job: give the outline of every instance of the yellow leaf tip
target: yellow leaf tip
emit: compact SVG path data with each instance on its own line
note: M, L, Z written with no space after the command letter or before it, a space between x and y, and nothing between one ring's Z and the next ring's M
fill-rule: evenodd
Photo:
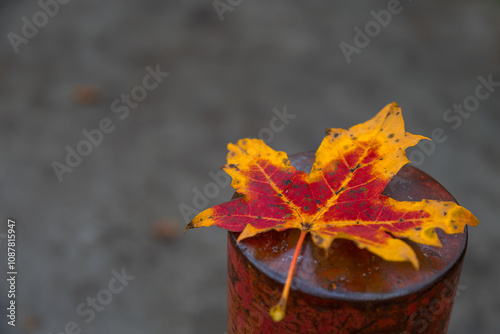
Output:
M409 246L411 251L407 253L405 257L406 257L407 261L409 261L412 265L417 271L420 269L420 264L416 254L410 246Z
M237 243L239 243L246 238L241 236L243 235L241 234L240 234L237 239Z
M193 222L190 222L186 227L184 232L186 232L191 229L194 228Z
M420 264L418 260L418 259L415 258L414 260L410 260L411 263L414 268L415 268L418 272L420 268Z
M432 139L425 136L419 135L413 135L415 136L420 140L426 140L433 141Z
M473 215L471 214L472 215L472 219L468 222L468 225L472 226L476 226L480 223L478 219Z

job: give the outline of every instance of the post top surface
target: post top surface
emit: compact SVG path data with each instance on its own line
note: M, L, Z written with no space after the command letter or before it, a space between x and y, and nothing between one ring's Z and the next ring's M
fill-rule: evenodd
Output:
M429 286L455 265L461 261L465 252L468 232L450 235L437 228L437 233L444 247L436 247L418 244L409 240L404 240L414 249L420 263L420 270L415 270L409 262L397 262L387 261L365 250L358 248L352 241L336 238L327 252L316 246L308 234L302 248L294 275L292 289L323 298L358 300L376 300L392 298L409 294ZM263 233L244 240L236 245L238 233L230 232L230 237L239 251L256 267L270 277L283 284L285 280L300 232L297 228L279 232L274 231ZM413 166L405 165L386 187L383 194L400 201L417 201L428 199L455 201L452 195L433 178ZM299 170L309 172L315 157L313 151L290 156L291 163Z

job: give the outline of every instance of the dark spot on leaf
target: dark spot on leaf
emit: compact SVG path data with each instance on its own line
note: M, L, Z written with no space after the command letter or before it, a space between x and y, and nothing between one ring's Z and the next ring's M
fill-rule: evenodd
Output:
M345 190L345 188L342 188L334 193L337 195L341 192Z
M314 236L313 236L316 243L318 244L322 244L323 242L323 238L320 236L315 234Z
M286 180L284 183L285 186L287 186L291 184L293 182L290 180Z
M390 139L394 137L394 133L392 133L387 137Z

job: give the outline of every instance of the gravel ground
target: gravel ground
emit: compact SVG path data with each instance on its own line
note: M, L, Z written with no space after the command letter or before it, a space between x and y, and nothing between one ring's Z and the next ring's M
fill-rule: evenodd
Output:
M178 2L145 0L67 1L44 16L37 1L0 1L0 123L0 214L1 267L6 269L5 238L7 217L17 221L17 285L18 325L13 329L1 315L0 333L68 333L79 327L83 333L225 333L226 317L225 232L216 228L191 231L180 239L175 236L186 223L178 205L192 206L196 191L202 191L225 161L226 144L244 137L268 136L271 147L291 153L317 149L326 127L347 128L368 119L389 102L396 101L402 107L408 131L428 136L442 128L447 139L411 154L417 165L440 181L465 206L476 214L482 224L470 230L469 246L460 283L467 288L457 297L449 334L500 333L500 229L497 224L500 183L498 134L500 130L500 87L481 88L484 99L461 115L449 110L455 104L471 102L482 79L500 82L500 1L402 1L388 23L346 58L340 46L342 42L354 45L356 27L362 29L375 18L369 12L388 8L388 1L319 2L245 1L218 14L211 1ZM78 147L90 154L55 173L54 162L65 164L66 155L85 139L84 130L94 134L95 145ZM232 194L230 187L217 188L206 207L227 200ZM269 133L270 121L285 110L290 116L280 130ZM0 310L7 308L6 281L1 282ZM93 312L89 305L96 296L107 303ZM27 27L34 19L40 27L34 30ZM102 128L102 138L92 129ZM131 92L138 100L126 100Z

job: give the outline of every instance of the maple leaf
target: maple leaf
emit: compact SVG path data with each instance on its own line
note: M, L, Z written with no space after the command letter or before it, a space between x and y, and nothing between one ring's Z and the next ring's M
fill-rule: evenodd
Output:
M234 232L241 232L237 241L271 230L280 231L296 227L302 231L297 244L280 301L269 312L274 321L281 321L285 315L286 305L295 266L305 236L309 233L317 246L327 249L335 238L347 239L388 261L409 261L418 270L419 264L415 251L401 238L406 238L422 244L437 246L442 246L434 229L439 228L449 234L462 232L467 224L474 226L479 223L471 212L455 203L432 200L423 200L418 202L398 201L381 194L394 175L409 161L404 150L427 138L405 132L401 110L395 102L383 108L373 119L348 129L329 129L316 154L316 159L309 174L295 169L291 164L286 153L274 151L260 139L242 139L236 144L228 144L227 164L223 168L232 178L232 187L242 196L201 212L189 223L186 229L215 225Z

